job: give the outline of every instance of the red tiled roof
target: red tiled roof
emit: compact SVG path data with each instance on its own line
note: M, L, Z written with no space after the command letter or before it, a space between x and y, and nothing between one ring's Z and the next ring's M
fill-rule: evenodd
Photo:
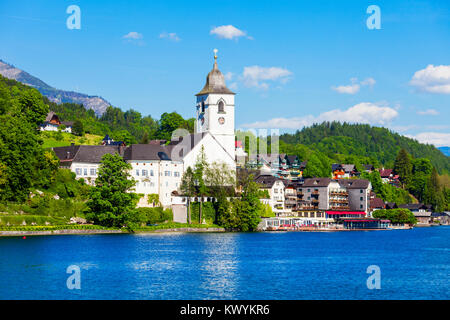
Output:
M374 199L370 199L370 208L385 208L385 205L382 199L378 198L372 198Z
M381 169L380 172L380 176L383 177L387 178L388 177L393 173L393 169Z

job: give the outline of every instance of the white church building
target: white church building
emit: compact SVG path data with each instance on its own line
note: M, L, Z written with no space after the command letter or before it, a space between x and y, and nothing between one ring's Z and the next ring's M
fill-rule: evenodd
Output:
M173 140L167 145L154 143L125 146L79 146L57 147L53 148L60 161L61 167L68 168L75 173L77 179L83 178L86 182L94 184L102 156L107 153L119 153L132 167L131 175L136 181L135 192L144 195L137 206L148 206L148 194L158 194L161 204L165 207L180 204L180 198L175 191L179 191L183 174L188 167L193 168L203 148L208 163L223 162L231 169L236 171L235 119L235 94L226 87L224 75L218 70L217 57L215 53L213 69L206 76L206 83L201 91L196 94L195 117L195 132Z

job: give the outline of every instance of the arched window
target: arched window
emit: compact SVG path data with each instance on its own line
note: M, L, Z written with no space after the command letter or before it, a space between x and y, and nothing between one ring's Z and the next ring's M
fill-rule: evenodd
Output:
M221 113L225 113L224 108L224 102L222 101L220 101L218 105L218 112Z

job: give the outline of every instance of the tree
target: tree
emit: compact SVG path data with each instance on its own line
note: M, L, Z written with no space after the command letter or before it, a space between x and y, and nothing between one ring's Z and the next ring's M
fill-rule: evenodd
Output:
M43 101L42 95L35 89L29 89L22 92L19 98L20 110L21 114L26 118L28 122L36 127L43 123L49 111L49 107Z
M236 174L234 170L231 170L227 164L223 162L214 162L205 167L204 172L204 181L208 189L208 194L213 197L217 198L221 195L228 196L233 196L235 192L229 191L234 189L236 182Z
M440 211L444 209L445 205L445 196L439 183L438 174L435 168L433 167L432 171L427 183L425 198L425 203L431 204L436 211Z
M72 127L72 133L75 135L79 136L83 136L85 133L83 122L80 120L75 120Z
M124 224L131 228L137 219L137 214L135 208L137 202L139 198L137 194L131 192L135 182L128 171L132 169L131 165L125 162L119 154L105 154L102 158L101 164L99 169L95 187L93 187L90 195L90 199L87 204L89 209L86 217L98 224L109 227L122 227Z
M180 192L181 190L182 195L187 197L187 207L188 219L188 223L191 224L191 213L190 206L191 198L196 195L195 194L195 182L194 173L191 167L189 166L183 175L180 187Z
M398 154L395 160L394 165L394 171L398 176L399 174L399 180L401 181L403 188L411 181L412 171L412 165L411 161L410 156L405 149L401 149Z
M2 187L2 191L0 195L1 200L22 202L27 198L31 188L43 177L39 177L37 168L40 156L44 152L40 144L35 125L27 122L25 118L19 115L14 116L2 115L0 119L0 161L3 165L2 178L6 180Z
M174 112L170 113L163 113L159 122L159 126L157 132L157 137L160 139L171 140L171 136L173 131L184 126L185 122L185 120L178 113Z
M318 157L314 154L313 153L309 159L305 169L303 173L303 177L308 178L317 177L321 177L323 176L322 169L322 163ZM330 174L326 175L329 176L329 175Z
M417 220L411 211L407 209L400 208L398 209L387 209L377 210L373 212L373 216L374 218L390 220L392 224L414 224L418 221Z
M235 171L230 169L226 163L220 162L214 162L205 168L205 183L208 188L208 194L215 199L214 205L215 213L215 222L219 224L223 222L224 216L226 216L230 209L230 203L227 198L229 196L234 196L234 190L236 182L236 176Z
M205 181L205 174L208 169L208 165L205 154L204 150L204 146L202 146L201 150L197 158L197 160L194 166L194 178L196 189L196 194L200 197L199 210L199 223L202 224L202 206L203 202L208 190Z
M250 175L248 179L244 182L242 194L240 204L238 204L237 209L239 213L240 219L240 227L241 231L255 231L258 225L261 220L260 218L261 214L264 209L259 199L259 186L253 179L253 175Z
M145 132L140 142L140 144L148 144L150 139L149 138L148 132Z

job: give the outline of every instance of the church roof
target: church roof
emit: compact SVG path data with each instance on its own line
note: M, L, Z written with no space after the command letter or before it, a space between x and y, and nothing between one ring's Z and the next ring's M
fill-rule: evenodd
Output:
M208 74L206 80L206 84L200 92L195 95L198 96L212 93L225 94L236 94L230 90L226 87L225 80L224 76L218 68L217 63L217 57L215 54L214 58L215 60L213 68Z

